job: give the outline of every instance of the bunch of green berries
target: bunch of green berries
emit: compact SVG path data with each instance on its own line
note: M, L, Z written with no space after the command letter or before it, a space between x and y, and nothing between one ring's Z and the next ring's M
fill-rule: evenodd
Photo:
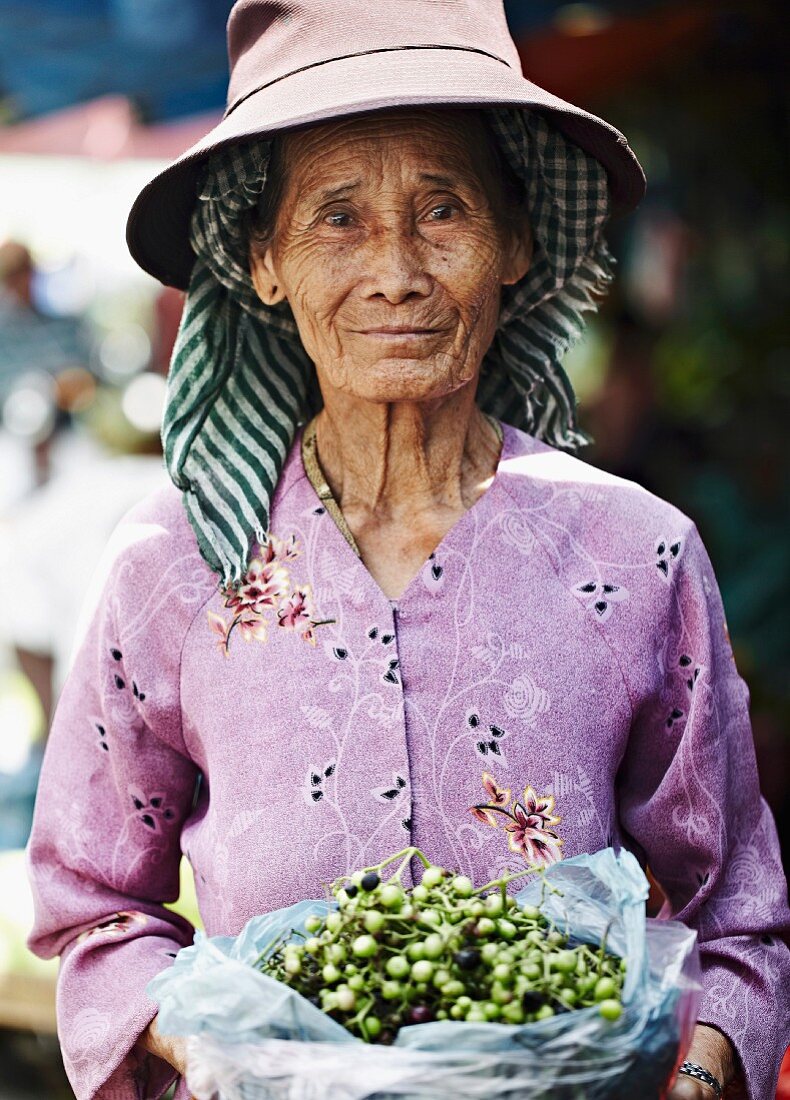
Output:
M521 875L505 875L476 890L469 877L432 865L419 849L408 848L377 865L336 881L330 889L339 906L324 917L312 916L305 923L305 933L295 932L271 945L259 958L256 968L293 988L367 1042L392 1043L400 1027L436 1020L521 1024L538 1021L579 1008L597 1006L602 1017L613 1022L620 1017L625 961L599 948L573 943L534 906L519 906L507 892L508 883ZM405 868L415 856L424 867L420 883L409 889L400 883ZM388 879L381 878L383 869L402 857L401 865Z

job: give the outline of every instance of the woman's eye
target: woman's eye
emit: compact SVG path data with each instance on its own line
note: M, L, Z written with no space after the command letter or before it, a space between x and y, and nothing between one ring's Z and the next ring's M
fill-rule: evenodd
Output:
M442 203L432 208L428 215L430 220L439 221L443 221L451 219L456 212L456 208L452 204L446 203Z
M340 228L346 228L352 224L352 216L346 212L340 211L335 211L326 215L324 219L325 223L333 227Z

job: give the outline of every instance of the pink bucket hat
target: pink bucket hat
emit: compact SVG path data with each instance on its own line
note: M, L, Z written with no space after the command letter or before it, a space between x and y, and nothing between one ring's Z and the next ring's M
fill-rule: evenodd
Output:
M547 92L523 77L517 50L508 30L502 0L237 0L227 24L231 78L223 121L142 189L131 210L126 228L129 251L141 267L165 284L187 290L194 261L190 238L190 222L201 172L209 155L222 148L296 127L359 113L404 106L528 107L542 113L573 142L597 159L607 172L612 212L625 213L637 206L645 191L644 173L624 136L607 122Z

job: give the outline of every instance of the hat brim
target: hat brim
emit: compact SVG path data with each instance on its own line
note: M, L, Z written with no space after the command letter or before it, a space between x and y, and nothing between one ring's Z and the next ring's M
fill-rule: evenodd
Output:
M607 122L557 97L529 81L501 61L481 53L435 48L416 48L368 53L337 59L292 73L248 95L213 129L144 187L132 206L127 223L127 243L133 257L142 268L164 284L186 290L195 258L189 242L190 222L202 166L212 152L235 143L276 134L281 131L366 112L413 106L480 107L511 106L540 110L575 143L595 157L607 170L613 214L630 212L644 196L646 177L623 135Z

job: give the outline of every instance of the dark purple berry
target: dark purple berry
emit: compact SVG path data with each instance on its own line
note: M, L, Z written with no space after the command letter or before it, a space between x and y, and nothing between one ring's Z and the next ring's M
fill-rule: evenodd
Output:
M454 956L454 960L460 969L468 971L476 968L480 962L480 952L472 948L466 948L457 952Z
M374 871L365 873L360 882L361 888L366 891L373 891L380 884L380 876Z
M353 884L347 884L344 888L346 894L350 899L356 896L358 892L357 886Z
M410 1023L415 1024L420 1024L429 1022L433 1020L433 1013L430 1007L426 1005L416 1005L410 1010L408 1018Z

